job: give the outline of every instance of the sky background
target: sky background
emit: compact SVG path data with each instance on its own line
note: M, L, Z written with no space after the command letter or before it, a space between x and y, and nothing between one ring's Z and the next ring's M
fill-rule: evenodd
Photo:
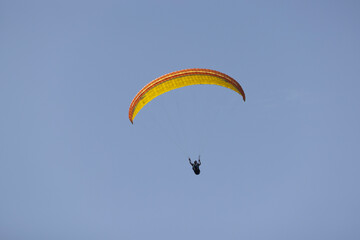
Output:
M105 1L16 1L0 0L0 238L5 240L30 239L248 239L348 239L360 239L360 103L358 95L360 88L360 1ZM132 125L128 118L128 108L135 94L148 82L168 72L194 67L214 69L228 74L241 84L247 96L245 104L237 93L224 88L209 86L187 87L158 97L140 112ZM201 175L194 176L186 157L196 158L200 153L202 158Z

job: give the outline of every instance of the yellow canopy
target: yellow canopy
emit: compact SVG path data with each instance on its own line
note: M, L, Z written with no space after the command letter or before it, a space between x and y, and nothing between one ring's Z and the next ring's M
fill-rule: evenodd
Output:
M129 110L129 119L133 124L133 120L138 113L145 105L158 96L169 91L179 88L192 85L207 84L217 85L228 88L238 93L242 96L245 102L245 94L242 88L238 82L229 76L223 73L214 70L194 68L195 69L187 69L174 72L165 75L158 78L154 80L149 83L139 91L132 101Z

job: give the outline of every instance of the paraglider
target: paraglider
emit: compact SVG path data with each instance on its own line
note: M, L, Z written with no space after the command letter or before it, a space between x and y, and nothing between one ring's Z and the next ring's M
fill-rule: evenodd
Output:
M130 104L128 116L131 123L133 124L134 119L142 108L155 98L165 93L175 89L193 85L201 85L205 84L212 85L216 85L231 89L242 96L243 101L247 100L246 99L245 94L241 86L236 80L225 74L214 70L197 68L191 68L193 69L188 69L172 72L162 76L150 82L141 89L136 95ZM199 167L201 164L199 155L199 162L195 161L192 163L189 157L189 161L195 174L198 175L201 173Z
M190 157L188 158L190 165L191 165L193 170L196 175L199 175L200 173L199 165L200 166L201 164L200 157L199 155L198 162L195 160L194 163L192 163Z

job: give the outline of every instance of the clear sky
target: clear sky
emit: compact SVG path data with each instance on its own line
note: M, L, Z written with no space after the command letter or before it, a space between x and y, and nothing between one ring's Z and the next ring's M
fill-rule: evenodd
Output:
M0 0L0 239L8 240L69 239L253 239L295 240L312 239L360 239L360 100L360 1L303 1L72 1L24 1ZM168 72L194 67L218 70L236 79L244 89L248 100L244 103L239 95L225 88L209 86L188 87L160 96L142 110L132 125L128 119L128 108L133 97L146 83ZM194 176L186 157L197 158L199 153L202 158L201 175Z

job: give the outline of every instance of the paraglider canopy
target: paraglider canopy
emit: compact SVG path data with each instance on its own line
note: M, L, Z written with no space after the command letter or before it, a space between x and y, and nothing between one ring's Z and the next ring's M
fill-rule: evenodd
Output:
M133 123L134 118L143 107L152 100L158 96L172 90L183 87L193 85L208 84L212 85L216 85L228 88L236 92L241 95L244 101L246 100L245 94L242 88L238 82L229 76L223 73L214 70L206 69L194 68L192 69L187 69L173 72L162 76L152 81L142 88L136 95L132 101L129 108L129 120Z

